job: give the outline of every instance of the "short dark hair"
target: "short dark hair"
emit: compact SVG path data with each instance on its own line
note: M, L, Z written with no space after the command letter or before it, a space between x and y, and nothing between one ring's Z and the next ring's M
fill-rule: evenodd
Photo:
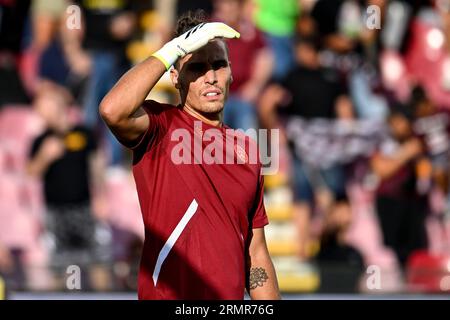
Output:
M205 23L208 22L208 16L207 14L204 10L201 9L194 11L188 11L179 17L179 18L176 25L174 37L177 37L183 34L197 25L201 23Z
M409 105L398 102L394 103L390 106L390 112L388 118L388 119L392 119L392 117L399 116L406 118L408 121L412 121L414 119L414 115L413 110Z
M322 49L320 39L316 34L312 34L304 35L296 34L294 38L294 41L295 45L304 45L308 46L312 48L316 51L320 51Z

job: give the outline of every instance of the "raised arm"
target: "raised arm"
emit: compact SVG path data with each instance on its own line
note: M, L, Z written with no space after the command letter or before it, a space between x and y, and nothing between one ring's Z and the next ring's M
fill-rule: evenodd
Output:
M37 151L28 161L26 166L26 170L29 175L36 177L40 177L44 175L50 165L55 161L63 156L65 151L65 147L63 141L59 138L55 136L48 136L42 143L42 144Z
M149 125L149 119L141 106L148 94L166 71L180 58L206 45L209 41L217 37L223 37L230 38L239 37L239 33L222 23L202 23L164 45L160 50L155 53L149 58L138 64L126 73L103 99L100 105L100 114L108 126L118 139L119 141L128 146L132 146L137 140L147 129Z
M149 93L162 76L166 70L164 64L156 58L152 56L142 62L136 65L123 76L103 99L100 105L99 111L102 118L120 142L127 146L132 146L137 140L147 129L149 125L149 120L145 112L141 107L145 99Z
M264 232L264 228L255 228L253 231L253 235L249 246L247 272L247 290L252 300L276 300L280 299L280 295L275 270L268 251Z

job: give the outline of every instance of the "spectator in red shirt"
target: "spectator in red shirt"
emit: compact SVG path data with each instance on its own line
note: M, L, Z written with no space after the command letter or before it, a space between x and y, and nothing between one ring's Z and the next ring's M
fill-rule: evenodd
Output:
M229 56L233 73L233 81L230 87L230 95L226 104L224 116L224 122L232 128L245 130L258 127L255 105L259 96L272 73L273 65L273 60L272 53L266 45L263 34L254 25L249 17L248 0L214 0L214 6L213 19L217 21L222 21L236 30L241 33L241 37L237 39L232 39L228 41Z
M380 145L379 149L371 159L372 168L378 179L375 204L385 245L393 249L400 263L404 266L410 254L415 250L427 248L427 237L425 227L425 219L429 209L427 195L420 192L418 181L420 174L419 166L424 154L424 147L420 140L413 135L412 124L412 115L403 107L394 107L388 119L391 135Z

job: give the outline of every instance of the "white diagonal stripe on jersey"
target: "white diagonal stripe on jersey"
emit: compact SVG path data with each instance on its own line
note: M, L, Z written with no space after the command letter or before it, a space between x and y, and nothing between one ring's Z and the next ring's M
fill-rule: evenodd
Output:
M156 286L162 265L165 260L170 252L175 243L183 231L190 220L196 212L198 207L198 204L194 198L182 218L173 231L164 245L160 252L158 256L153 274L153 278L154 286Z

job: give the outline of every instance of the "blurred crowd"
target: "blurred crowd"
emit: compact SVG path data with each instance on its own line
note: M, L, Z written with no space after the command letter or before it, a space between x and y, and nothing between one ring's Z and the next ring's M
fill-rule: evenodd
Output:
M12 290L64 290L65 269L71 264L80 266L90 277L83 277L83 288L89 290L133 290L144 232L131 171L131 154L116 141L99 118L98 105L122 74L170 40L177 17L190 10L203 9L213 21L223 21L241 33L240 39L228 40L233 79L223 121L232 128L280 130L280 169L276 176L266 176L267 192L282 185L288 186L293 213L291 222L296 228L296 256L301 261L329 265L342 263L363 273L367 265L393 266L405 277L422 285L419 272L424 267L450 274L450 262L442 269L442 261L450 261L450 247L450 0L135 0L0 0L0 270ZM370 218L360 212L373 212L373 218L386 254L377 259L366 252L373 238L359 221ZM148 98L178 104L177 93L165 75ZM449 276L433 287L438 291L450 290Z

